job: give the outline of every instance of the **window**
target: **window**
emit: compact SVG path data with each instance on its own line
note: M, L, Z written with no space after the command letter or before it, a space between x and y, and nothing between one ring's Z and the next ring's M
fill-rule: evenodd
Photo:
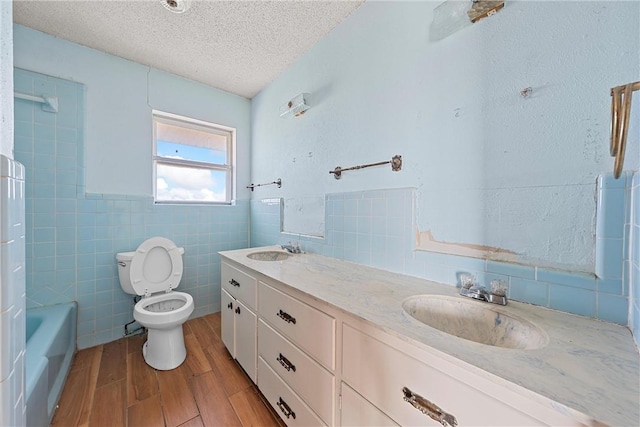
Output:
M156 203L207 203L230 204L234 195L233 182L233 155L235 143L235 129L206 122L157 111L153 111L154 154L154 194Z

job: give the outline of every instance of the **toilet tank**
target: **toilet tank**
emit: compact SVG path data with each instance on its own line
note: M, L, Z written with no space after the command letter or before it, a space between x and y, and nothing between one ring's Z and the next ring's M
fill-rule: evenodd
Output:
M121 287L125 293L132 295L137 295L137 292L133 288L131 282L130 272L131 262L133 258L137 251L131 251L129 252L125 252L117 253L116 257L118 265L118 272L119 280ZM180 256L184 254L184 248L180 247L178 248Z
M118 272L119 280L121 287L126 294L137 295L131 284L130 276L130 272L131 262L135 253L135 250L130 252L125 252L117 253L116 257L118 265Z

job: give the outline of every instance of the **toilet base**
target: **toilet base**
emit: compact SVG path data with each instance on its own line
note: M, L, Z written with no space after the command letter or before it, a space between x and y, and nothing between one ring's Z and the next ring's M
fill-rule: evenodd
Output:
M150 366L158 370L168 370L175 369L183 363L186 357L186 347L185 349L182 325L178 325L177 327L168 329L148 329L148 333L147 340L143 346L142 351L145 362Z

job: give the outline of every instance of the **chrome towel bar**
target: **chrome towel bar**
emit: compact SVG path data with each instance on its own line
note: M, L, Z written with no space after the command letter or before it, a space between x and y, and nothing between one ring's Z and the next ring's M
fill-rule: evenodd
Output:
M396 154L391 160L356 166L345 168L338 166L332 171L329 171L330 174L334 174L334 178L337 180L341 179L341 174L345 171L356 170L380 165L391 164L392 171L398 171L402 169L402 156Z
M277 185L280 189L282 185L282 181L279 177L277 180L269 183L257 184L253 184L253 183L245 187L251 189L252 193L254 190L254 188L262 186L275 185Z

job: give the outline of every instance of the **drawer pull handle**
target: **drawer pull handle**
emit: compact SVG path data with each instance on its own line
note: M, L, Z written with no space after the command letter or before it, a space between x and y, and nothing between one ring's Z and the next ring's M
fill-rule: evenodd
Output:
M233 304L230 302L227 306L228 309L233 309Z
M296 319L287 313L282 310L278 310L280 311L277 314L277 316L289 323L297 324L296 323Z
M405 386L402 390L404 396L403 399L417 409L434 420L438 422L445 427L454 427L458 425L456 418L452 415L442 410L440 407L421 396L413 392Z
M240 283L235 280L236 279L232 279L228 282L233 286L240 287Z
M296 418L295 412L291 410L291 409L285 401L280 397L279 398L279 402L278 400L277 405L286 417L287 419L291 417L293 417L293 419L297 419Z
M280 353L279 352L279 356L275 359L288 371L291 371L296 372L296 368L294 364L293 364L284 356Z
M235 312L236 314L240 314L241 312L239 305L237 308L236 306Z

